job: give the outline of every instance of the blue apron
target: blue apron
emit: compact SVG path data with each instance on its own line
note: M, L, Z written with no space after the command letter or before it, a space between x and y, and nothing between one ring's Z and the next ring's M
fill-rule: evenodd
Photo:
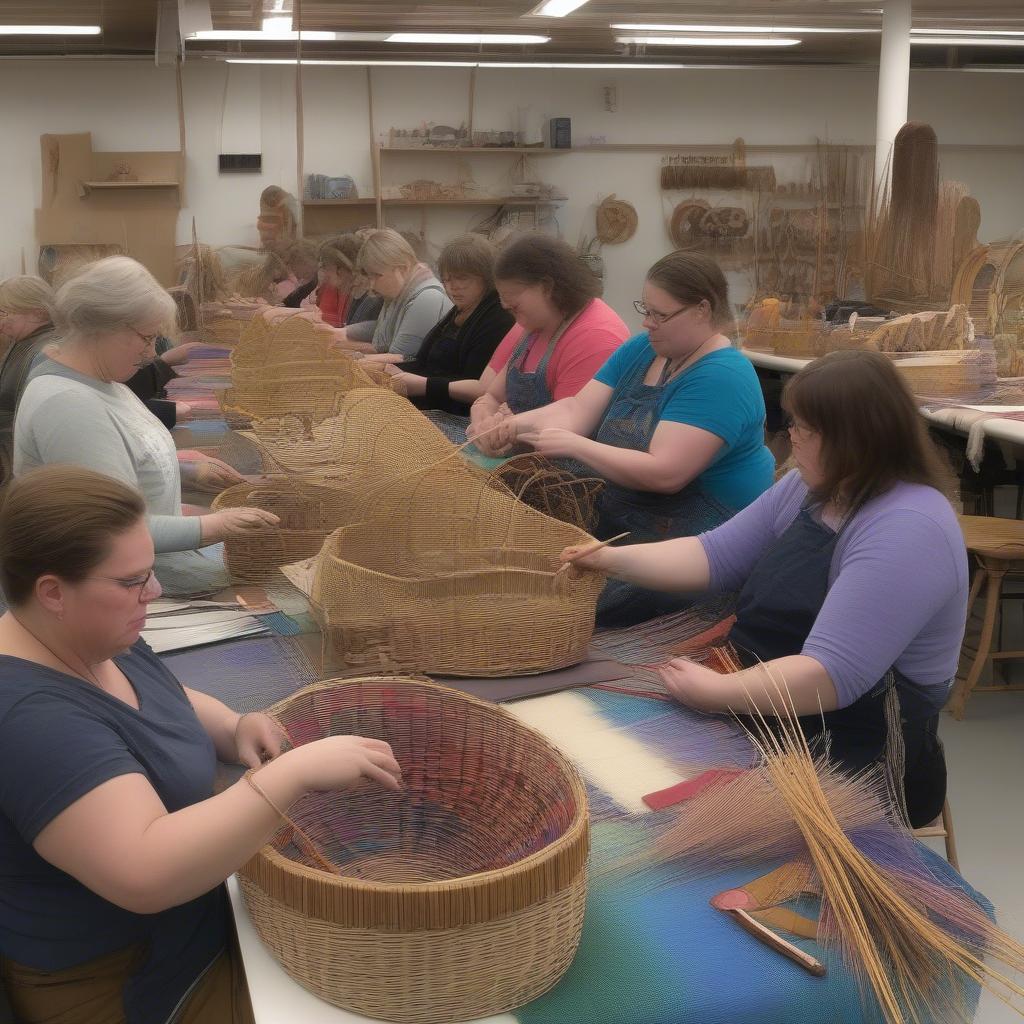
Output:
M549 363L559 341L576 317L572 316L563 320L550 339L539 363L534 372L526 372L524 368L528 354L536 336L536 332L525 333L513 352L506 367L506 403L515 414L532 411L552 403L554 399L547 383L547 371Z
M897 703L905 768L903 778L890 781L912 827L920 827L936 819L945 800L946 768L942 746L937 737L938 713L894 667L874 687L847 707L826 713L801 717L800 724L807 739L828 738L830 760L852 774L884 760L887 749L896 738L890 735L890 720L894 723ZM735 622L728 637L745 665L799 655L827 596L831 563L841 534L814 519L806 505L785 532L767 548L752 570L738 597Z
M603 539L629 531L628 544L653 542L698 534L713 529L731 517L733 512L704 491L696 480L671 495L630 489L607 481L599 500L597 538ZM668 397L668 362L657 385L643 383L649 364L637 367L617 385L594 438L598 443L640 451L648 451ZM629 625L678 610L692 603L694 595L664 594L616 580L609 580L598 602L597 611L599 625Z

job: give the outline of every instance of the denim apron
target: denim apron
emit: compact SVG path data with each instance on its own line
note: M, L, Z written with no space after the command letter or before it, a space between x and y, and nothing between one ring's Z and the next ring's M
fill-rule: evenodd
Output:
M539 363L534 372L526 372L524 368L528 354L536 336L536 332L526 333L515 348L506 368L506 403L515 414L532 411L552 403L554 399L547 383L547 371L549 363L559 341L576 317L572 316L563 320L550 339Z
M912 827L920 827L934 820L942 809L946 787L946 768L943 750L937 736L938 713L894 667L882 679L849 706L826 713L800 717L799 722L809 743L820 737L828 740L830 760L851 774L881 762L899 767L889 782ZM741 590L729 639L746 665L800 654L828 593L830 566L841 534L814 519L805 505L789 528L765 550Z
M674 494L662 494L631 489L607 481L599 500L597 537L602 540L629 530L628 544L655 542L702 533L718 526L733 515L733 511L706 493L695 479ZM650 364L638 366L616 386L594 438L598 443L639 451L648 451L669 394L669 365L667 361L659 382L652 386L643 382ZM678 610L693 602L694 595L663 594L617 580L609 580L598 602L597 611L599 625L629 625Z

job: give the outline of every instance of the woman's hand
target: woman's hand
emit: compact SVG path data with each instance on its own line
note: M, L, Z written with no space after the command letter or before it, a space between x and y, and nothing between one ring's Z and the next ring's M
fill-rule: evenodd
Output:
M294 748L286 754L290 771L294 772L303 792L352 789L365 780L372 780L393 791L401 791L402 771L389 744L379 740L350 735L330 737Z
M551 458L578 458L584 443L587 439L574 432L563 428L545 428L537 432L525 432L519 435L519 440L532 445L537 452Z
M585 570L600 572L611 572L615 557L615 550L609 546L586 554L582 554L591 544L569 546L563 549L559 556L559 562L571 564L573 568L568 571Z
M246 482L245 477L228 465L217 460L198 460L182 464L184 468L189 467L189 482L197 488L217 493L237 484Z
M676 658L659 667L657 670L668 691L674 699L687 706L705 711L727 711L715 692L722 689L723 676L713 670L700 665L686 658Z
M515 418L511 413L499 411L475 424L471 423L467 432L467 436L483 454L494 457L503 455L510 451L517 441L517 434Z
M163 362L169 366L177 366L182 364L188 360L193 352L197 349L203 347L202 343L198 342L187 342L175 346L169 349L158 357Z
M396 367L392 368L393 376L397 377L404 390L404 394L408 397L421 397L426 395L426 387L427 379L423 376L402 371Z
M237 753L236 760L247 767L257 769L265 762L278 757L285 748L288 739L283 729L268 715L258 712L243 714L239 719L234 732L234 739Z
M215 543L231 537L248 536L269 530L281 523L279 517L268 511L256 508L241 507L221 510L201 517L201 535L204 543Z

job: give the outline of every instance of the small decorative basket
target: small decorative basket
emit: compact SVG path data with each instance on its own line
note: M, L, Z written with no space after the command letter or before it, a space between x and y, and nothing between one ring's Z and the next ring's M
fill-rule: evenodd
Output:
M376 1018L406 1024L451 1024L515 1009L551 989L570 965L580 939L585 904L589 825L586 791L574 768L546 739L497 706L422 680L379 677L330 681L307 687L269 709L297 745L334 735L355 734L388 741L404 771L401 794L368 785L348 794L308 794L288 812L299 831L287 826L240 870L241 888L260 937L292 978L331 1004ZM325 861L337 868L337 874L321 869Z

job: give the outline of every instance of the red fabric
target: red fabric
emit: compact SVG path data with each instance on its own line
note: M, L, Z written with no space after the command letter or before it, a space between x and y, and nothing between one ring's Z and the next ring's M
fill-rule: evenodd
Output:
M576 395L593 377L612 353L631 334L624 322L605 302L595 298L579 315L560 339L548 364L547 375L548 387L555 401ZM501 372L524 336L524 329L516 324L499 344L489 365L496 372ZM526 372L536 371L550 338L550 333L543 333L534 339L526 358L524 368Z
M643 796L643 802L653 810L660 810L680 803L697 795L716 782L730 780L743 773L738 769L710 769L693 778L656 792Z
M321 285L317 291L317 303L325 322L334 327L341 327L347 312L350 296L347 292L343 299L337 288L327 285Z

